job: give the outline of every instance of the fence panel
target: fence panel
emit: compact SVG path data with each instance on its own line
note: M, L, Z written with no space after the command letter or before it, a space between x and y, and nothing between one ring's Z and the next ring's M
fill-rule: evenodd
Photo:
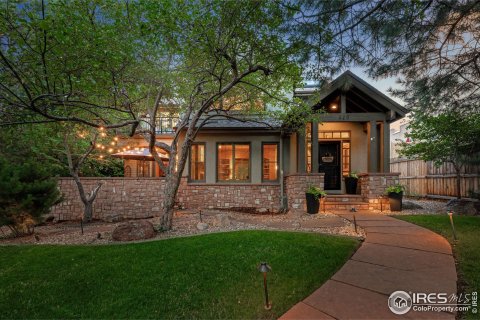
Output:
M456 175L452 164L446 163L436 167L432 161L427 162L415 159L392 159L390 163L390 172L400 172L400 183L406 187L406 194L420 196L439 196L456 197ZM480 190L480 166L469 165L463 167L461 175L461 197L468 197L470 191L476 190Z

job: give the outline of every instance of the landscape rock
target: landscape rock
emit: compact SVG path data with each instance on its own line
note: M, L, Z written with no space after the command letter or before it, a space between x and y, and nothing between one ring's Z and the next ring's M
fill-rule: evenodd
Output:
M216 226L223 227L227 227L231 225L231 222L230 217L226 214L217 214L215 217L214 221L214 225Z
M456 214L463 215L469 215L471 216L476 215L480 215L480 203L479 201L475 201L464 199L452 199L446 204L447 211L452 211Z
M402 204L402 208L406 210L415 209L423 209L423 207L422 206L411 201L403 201Z
M107 222L118 222L122 220L122 216L119 214L106 214L103 220Z
M136 221L130 221L123 223L119 224L113 231L112 235L112 239L116 241L129 241L147 239L151 238L155 236L155 231L153 226L150 222L143 220Z
M197 229L200 230L204 230L208 229L208 224L203 222L199 222L197 225Z

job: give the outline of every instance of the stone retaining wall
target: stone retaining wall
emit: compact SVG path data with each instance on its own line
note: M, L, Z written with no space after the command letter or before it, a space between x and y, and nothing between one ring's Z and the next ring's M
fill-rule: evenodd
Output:
M103 184L94 203L94 218L103 220L112 221L126 219L138 219L160 215L165 184L165 179L157 178L109 178L82 178L85 190L89 193L100 180ZM278 212L281 207L280 185L258 184L188 184L186 179L182 179L177 196L177 201L179 206L186 209L215 208L227 209L231 208L247 210L253 212ZM64 196L65 200L58 205L53 207L51 212L57 220L78 220L83 214L83 205L78 194L78 190L72 178L60 178L57 185Z
M288 209L295 211L306 211L306 202L305 193L308 187L311 185L324 189L324 173L298 173L296 174L292 174L285 177L285 188L288 204Z
M399 182L399 177L400 173L363 173L359 175L360 191L363 199L369 203L369 210L381 210L381 211L390 209L389 202L385 195L385 191L387 187L398 184Z
M216 184L194 183L187 183L186 178L183 178L178 192L177 199L180 204L187 209L202 208L212 209L217 208L225 209L232 208L261 213L270 212L275 213L281 210L281 193L279 184Z
M165 180L157 178L125 178L121 177L115 178L110 177L106 178L82 178L83 185L87 193L95 187L100 180L103 184L94 203L94 218L110 221L124 219L132 219L145 218L159 215L161 211L161 203ZM70 178L60 178L58 182L58 186L65 199L62 203L52 208L52 213L57 220L75 220L81 218L83 211L83 205L80 199L75 182Z

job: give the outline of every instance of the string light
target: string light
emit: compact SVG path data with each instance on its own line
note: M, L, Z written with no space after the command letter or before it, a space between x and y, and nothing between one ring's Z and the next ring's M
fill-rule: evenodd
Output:
M102 136L100 137L106 137L106 133L104 132L103 131L100 135Z
M118 137L114 136L116 137L112 138L116 141L118 141Z
M101 148L102 145L100 144L96 144L96 148Z
M113 147L115 144L115 142L113 141L110 143Z
M105 157L102 155L100 155L99 158L102 159Z
M108 151L110 153L111 153L115 150L113 148L109 148Z
M99 129L101 131L105 130L106 129L102 126L100 126Z

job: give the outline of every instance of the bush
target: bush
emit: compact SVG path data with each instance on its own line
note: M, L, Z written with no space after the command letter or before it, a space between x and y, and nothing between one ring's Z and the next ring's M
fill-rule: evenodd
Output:
M22 163L12 163L4 158L0 158L0 226L7 226L11 229L15 236L22 234L33 232L33 226L40 221L42 215L48 213L51 206L61 201L61 195L58 189L56 180L52 178L48 170L33 160L28 160Z

